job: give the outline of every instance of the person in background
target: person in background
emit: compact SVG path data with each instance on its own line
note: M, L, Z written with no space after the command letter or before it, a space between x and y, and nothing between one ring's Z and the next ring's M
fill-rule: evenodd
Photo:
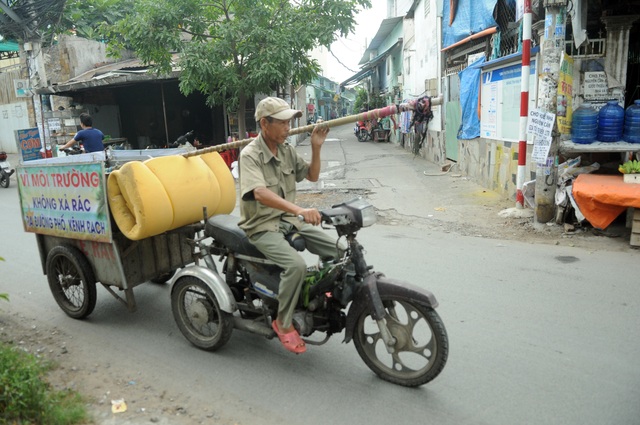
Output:
M73 138L59 149L66 149L74 145L75 143L80 142L84 148L86 153L103 151L104 147L103 143L104 135L101 131L92 127L93 123L92 118L88 113L82 113L80 116L81 126L82 130L78 131Z
M286 240L285 236L295 229L305 240L307 249L325 261L339 258L342 248L337 246L337 241L317 226L322 222L318 209L301 207L296 204L296 183L306 179L313 182L318 180L321 166L320 151L329 131L327 125L317 125L311 135L311 163L306 162L292 145L285 143L289 133L291 120L302 115L301 111L291 109L285 100L269 96L258 103L255 116L260 128L259 135L240 152L240 186L241 198L240 205L241 219L239 224L251 241L265 256L283 269L277 299L279 304L277 316L272 323L272 328L286 349L297 354L305 352L306 346L292 323L292 317L306 274L306 261ZM298 216L304 217L304 222L299 220Z

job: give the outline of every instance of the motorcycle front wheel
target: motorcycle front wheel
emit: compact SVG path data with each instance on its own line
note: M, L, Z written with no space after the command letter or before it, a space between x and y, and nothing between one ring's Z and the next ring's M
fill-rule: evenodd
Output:
M365 142L367 141L369 137L368 133L364 130L359 130L357 134L358 141L361 142Z
M3 173L0 176L0 186L4 188L8 188L10 184L10 176L8 176Z
M229 313L222 311L214 294L205 282L193 276L185 276L177 280L171 294L171 303L174 319L178 327L185 338L198 348L208 351L215 351L227 343L231 336L233 329L233 316Z
M354 335L354 344L360 356L370 369L383 379L402 386L415 387L425 384L437 377L445 366L448 355L448 337L442 320L434 309L406 299L396 299L393 295L381 296L386 312L386 324L395 341L392 354L387 351L377 323L370 315L370 311L365 310L357 320Z

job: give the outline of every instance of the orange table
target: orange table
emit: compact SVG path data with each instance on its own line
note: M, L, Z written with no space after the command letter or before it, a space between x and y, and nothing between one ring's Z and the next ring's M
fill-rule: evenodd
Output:
M573 196L580 210L590 224L599 229L604 229L608 226L623 212L629 207L640 208L640 184L624 183L622 175L611 175L581 174L574 181L572 190Z

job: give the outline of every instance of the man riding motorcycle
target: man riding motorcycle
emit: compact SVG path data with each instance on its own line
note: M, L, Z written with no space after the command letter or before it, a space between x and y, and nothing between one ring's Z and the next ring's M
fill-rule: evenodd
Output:
M311 135L312 157L309 164L296 152L295 148L285 143L290 127L290 119L301 116L303 112L291 109L285 100L269 96L257 105L255 116L261 130L257 138L242 150L240 159L241 217L239 224L251 241L265 256L283 269L278 294L278 316L272 323L272 327L287 350L299 354L306 351L306 345L292 324L292 317L306 273L306 262L284 237L294 229L305 239L307 249L324 260L338 258L340 254L336 246L336 241L316 226L321 223L321 215L316 208L303 208L295 204L296 183L305 179L316 182L320 173L320 151L329 131L328 126L316 125ZM304 222L300 222L298 216L304 217Z

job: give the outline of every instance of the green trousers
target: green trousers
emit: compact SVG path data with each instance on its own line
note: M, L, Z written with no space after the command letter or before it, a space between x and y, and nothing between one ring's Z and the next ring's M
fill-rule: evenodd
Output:
M293 229L293 225L281 220L279 232L262 232L251 236L250 241L270 260L282 268L277 299L279 304L278 311L278 318L284 329L291 327L293 313L297 303L306 273L307 265L304 259L285 239L285 235ZM305 238L307 250L319 256L321 260L338 259L344 247L338 248L336 239L331 237L319 227L304 223L297 232Z

